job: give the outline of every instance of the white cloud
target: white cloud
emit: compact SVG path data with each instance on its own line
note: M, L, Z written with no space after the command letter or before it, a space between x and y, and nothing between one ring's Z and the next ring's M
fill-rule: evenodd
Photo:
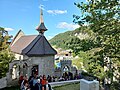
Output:
M67 10L48 10L47 12L50 14L56 15L59 14L63 14L67 13Z
M69 23L65 22L61 22L57 25L57 29L58 28L66 29L73 30L80 27L78 24Z
M47 39L49 40L53 38L53 36L48 36Z
M3 28L7 31L13 31L15 29L11 28Z

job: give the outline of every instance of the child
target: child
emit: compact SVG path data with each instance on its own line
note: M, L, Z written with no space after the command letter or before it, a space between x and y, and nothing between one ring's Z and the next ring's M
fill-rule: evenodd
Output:
M48 84L48 80L46 80L46 90L52 90L50 84Z
M23 85L22 90L30 90L29 87L28 81L25 80L23 83Z

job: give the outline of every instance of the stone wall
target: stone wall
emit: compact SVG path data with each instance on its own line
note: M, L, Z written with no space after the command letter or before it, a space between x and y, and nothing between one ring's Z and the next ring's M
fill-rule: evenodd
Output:
M72 60L62 60L60 61L61 67L55 69L55 76L60 77L62 76L64 72L64 68L67 66L69 70L68 71L69 73L70 71L73 75L77 73L76 72L77 68L72 66Z
M7 78L5 77L3 78L1 78L0 81L0 89L6 87L7 85Z
M84 79L81 79L80 82L80 90L99 90L99 81L94 80L92 81L88 81Z
M38 57L31 57L31 60L32 66L37 65L39 66L38 70L39 70L38 74L39 72L39 75L43 75L43 74L47 76L48 75L49 75L53 76L54 74L54 56L52 55L48 55L50 56Z
M28 77L32 75L31 74L33 66L38 65L38 75L47 75L45 76L49 75L54 76L54 55L47 55L49 56L45 55L47 56L33 57L27 57L26 59L20 60L16 60L12 61L9 65L9 71L6 75L6 78L1 79L0 82L1 80L0 84L0 88L2 86L4 87L7 83L7 86L13 86L18 85L18 82L20 74L23 75L27 75ZM14 65L16 65L15 70L15 78L13 78L13 71ZM24 66L25 65L27 66Z

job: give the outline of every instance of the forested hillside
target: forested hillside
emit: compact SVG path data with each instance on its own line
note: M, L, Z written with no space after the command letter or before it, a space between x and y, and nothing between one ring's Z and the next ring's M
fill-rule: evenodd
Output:
M89 27L87 26L83 26L77 29L72 31L68 31L64 33L61 33L57 35L53 38L50 40L50 43L57 48L68 49L72 49L76 56L78 53L78 52L82 50L83 51L89 50L89 49L93 48L93 43L94 45L93 41L94 37L94 33L90 30L89 31Z

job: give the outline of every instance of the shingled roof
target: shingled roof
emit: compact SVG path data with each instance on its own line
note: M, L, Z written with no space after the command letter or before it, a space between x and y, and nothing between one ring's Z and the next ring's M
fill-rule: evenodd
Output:
M24 55L31 56L35 56L48 55L53 55L57 54L56 50L53 49L45 37L46 36L40 35L38 35L27 47L22 50L22 54Z
M46 31L47 29L44 24L45 23L42 23L35 29L39 32L43 31L42 30Z
M12 52L16 53L21 54L23 49L27 47L37 36L38 35L29 35L25 36L21 36L13 45L12 44L10 48Z
M53 49L45 37L46 36L40 35L36 36L38 35L27 35L29 36L24 36L20 37L20 40L19 38L13 46L11 46L11 50L12 52L24 55L31 56L36 56L49 55L53 55L57 54L56 50Z

